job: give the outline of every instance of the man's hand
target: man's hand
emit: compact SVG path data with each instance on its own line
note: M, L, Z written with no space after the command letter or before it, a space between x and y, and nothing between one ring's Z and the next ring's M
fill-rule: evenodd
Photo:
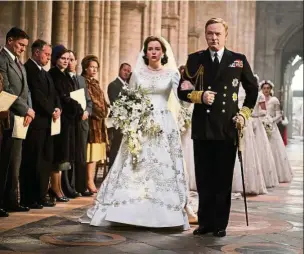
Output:
M83 121L88 119L89 113L86 111L84 111L82 118Z
M24 127L30 126L29 125L33 119L33 118L29 116L25 116L23 126L24 124Z
M195 87L190 83L192 82L190 82L186 80L182 82L181 86L181 90L195 90Z
M245 124L245 117L240 113L238 113L233 119L233 120L235 123L235 125L238 130L242 130Z
M208 105L212 105L215 99L215 95L218 93L211 91L205 91L203 95L203 102Z
M53 116L53 120L54 122L59 118L61 114L61 110L59 108L55 108L55 109L52 115Z
M29 108L26 114L28 116L32 118L33 120L35 117L35 111L33 109Z

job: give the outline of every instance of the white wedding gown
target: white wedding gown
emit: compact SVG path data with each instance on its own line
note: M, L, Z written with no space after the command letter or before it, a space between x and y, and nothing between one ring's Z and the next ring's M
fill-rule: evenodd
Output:
M152 118L154 122L160 125L162 132L159 137L151 138L145 137L142 143L142 148L137 166L134 168L132 164L132 158L128 149L124 138L115 161L106 178L102 184L96 198L94 207L93 205L80 220L81 222L96 226L108 225L112 222L148 227L162 228L163 227L176 227L181 226L184 230L189 229L189 224L187 215L184 208L187 202L187 187L183 163L183 159L180 136L177 124L167 106L169 95L172 88L176 92L179 80L179 74L174 71L165 69L158 71L154 71L150 70L145 66L132 74L130 85L132 87L136 87L140 86L148 91L148 94L154 107Z
M276 97L272 96L266 100L266 108L267 112L273 121L273 128L270 138L269 136L269 140L272 150L272 152L276 167L279 182L282 183L291 181L293 175L291 167L287 156L286 149L284 144L279 130L277 126L277 122L281 121L282 115L280 108L280 102Z
M253 118L253 124L255 136L256 143L258 148L257 150L260 161L265 182L266 188L271 188L279 185L278 177L275 164L269 140L265 129L262 122L262 117L266 115L266 110L262 110L259 103L265 102L265 97L260 91L257 102L252 114Z
M257 147L256 140L253 130L253 121L251 117L246 123L246 125L243 131L243 137L242 141L243 147L242 154L244 174L244 178L246 194L258 195L267 193L267 191L262 171L261 163L257 152L259 148ZM241 168L238 156L237 156L234 170L234 174L232 188L232 193L242 193L243 191L242 187ZM244 90L240 85L239 94L239 108L241 108L243 104L246 95Z

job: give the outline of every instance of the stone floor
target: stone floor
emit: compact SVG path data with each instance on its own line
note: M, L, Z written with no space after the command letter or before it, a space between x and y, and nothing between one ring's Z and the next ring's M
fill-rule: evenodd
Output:
M74 254L81 253L154 253L170 254L179 253L183 254L228 253L244 253L248 254L261 253L280 253L284 254L295 253L303 253L303 139L298 138L290 141L287 149L294 172L294 178L291 184L282 184L265 195L248 198L249 228L245 225L244 207L243 200L233 200L231 217L227 237L218 239L211 236L198 237L191 234L194 228L185 232L170 230L160 230L126 226L106 228L92 227L78 223L77 219L92 202L92 198L80 198L73 200L66 204L58 204L53 208L45 208L41 210L33 210L27 213L13 213L7 218L0 218L0 253L70 253Z

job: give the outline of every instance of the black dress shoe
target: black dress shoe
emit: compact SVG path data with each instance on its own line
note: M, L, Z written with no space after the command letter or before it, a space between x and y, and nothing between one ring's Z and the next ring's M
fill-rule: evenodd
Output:
M43 205L39 204L35 202L35 203L27 205L25 205L25 207L29 207L31 209L43 209Z
M81 194L77 192L72 192L74 193L69 193L71 194L67 195L68 198L72 198L73 199L81 196Z
M11 212L26 212L30 211L30 208L29 207L25 207L20 205L19 206L8 208L7 210Z
M0 208L0 217L8 217L9 215L9 213L5 211L5 210Z
M222 229L219 229L213 232L213 236L218 237L225 237L226 235L226 230Z
M44 207L53 207L57 204L54 202L50 202L52 201L44 200L46 201L42 201L38 203Z
M211 232L214 231L210 228L202 226L200 226L194 230L193 233L195 235L203 235Z
M89 191L84 191L86 192L82 192L81 195L84 197L92 196L94 193Z

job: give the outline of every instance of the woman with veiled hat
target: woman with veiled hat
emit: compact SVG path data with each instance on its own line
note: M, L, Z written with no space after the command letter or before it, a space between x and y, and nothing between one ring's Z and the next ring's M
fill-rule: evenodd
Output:
M77 149L75 145L75 141L76 135L75 130L77 121L81 121L83 110L80 104L75 100L70 97L70 93L77 89L72 79L64 70L68 67L70 52L62 45L58 45L53 48L51 60L52 67L49 71L50 75L51 75L62 106L61 125L61 130L60 134L54 137L54 171L52 172L51 181L50 195L60 202L66 202L70 200L66 196L73 198L79 196L79 195L74 189L71 183L73 176L67 172L72 169L73 170Z

